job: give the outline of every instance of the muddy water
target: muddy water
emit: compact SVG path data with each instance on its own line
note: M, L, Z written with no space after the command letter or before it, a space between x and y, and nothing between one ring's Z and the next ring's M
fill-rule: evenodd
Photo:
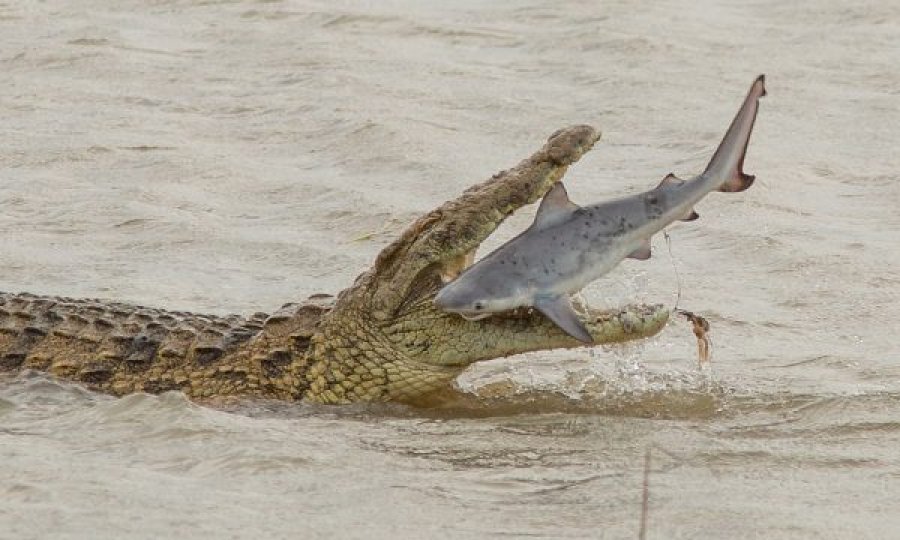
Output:
M108 298L176 309L251 312L347 285L411 218L532 152L558 126L588 122L604 130L603 141L567 174L572 199L585 202L648 188L670 170L686 176L701 169L757 72L770 80L745 168L759 177L753 189L738 195L714 195L697 207L702 219L671 230L671 255L660 237L649 262L628 261L585 293L594 304L674 300L710 319L714 349L712 367L698 370L690 328L679 320L652 341L621 348L548 353L486 363L465 373L459 386L485 399L481 409L445 411L255 403L200 407L175 394L114 399L32 373L0 381L0 538L409 538L635 538L639 527L644 451L652 448L648 538L896 538L900 529L900 175L900 6L895 2L583 2L579 1L413 2L84 2L0 2L0 290ZM531 222L532 207L514 217L487 244L495 246Z

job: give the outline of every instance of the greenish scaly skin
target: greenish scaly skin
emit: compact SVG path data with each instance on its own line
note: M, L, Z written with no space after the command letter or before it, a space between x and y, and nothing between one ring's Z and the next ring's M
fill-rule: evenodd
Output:
M453 380L473 362L533 351L582 346L539 313L525 308L473 322L435 308L431 301L445 279L460 272L476 248L514 211L541 198L600 137L590 126L574 126L555 132L542 149L512 169L499 173L418 219L380 253L372 267L335 298L320 294L298 304L287 304L275 313L222 317L165 311L110 302L0 293L0 371L42 370L111 394L181 390L194 399L247 396L332 403L367 401L397 401L420 404L451 391ZM590 310L582 316L597 344L620 342L652 336L665 326L670 311L658 306L631 306L613 313Z

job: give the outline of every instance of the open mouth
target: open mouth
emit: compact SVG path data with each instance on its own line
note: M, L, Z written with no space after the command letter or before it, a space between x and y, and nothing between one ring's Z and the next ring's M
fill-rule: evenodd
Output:
M460 316L469 321L476 321L484 319L491 316L493 313L475 312L457 312Z
M474 264L475 255L479 245L470 251L461 255L449 259L444 262L440 275L442 282L446 284L454 280L466 269Z

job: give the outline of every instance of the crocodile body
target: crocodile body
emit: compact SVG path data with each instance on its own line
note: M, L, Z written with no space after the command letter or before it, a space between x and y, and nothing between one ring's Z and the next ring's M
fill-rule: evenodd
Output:
M542 197L600 137L590 126L575 126L555 132L541 150L508 171L503 171L418 219L379 254L373 266L336 297L316 295L303 302L286 304L274 313L223 317L161 310L106 301L0 293L0 372L33 369L80 382L93 389L118 395L179 390L196 399L242 396L335 403L362 401L397 401L417 403L451 388L454 378L474 362L530 351L581 346L539 313L520 309L474 322L436 309L432 300L446 278L457 274L470 261L479 244L513 211ZM670 312L661 306L631 306L612 312L588 310L581 318L597 343L618 342L652 336L666 324Z

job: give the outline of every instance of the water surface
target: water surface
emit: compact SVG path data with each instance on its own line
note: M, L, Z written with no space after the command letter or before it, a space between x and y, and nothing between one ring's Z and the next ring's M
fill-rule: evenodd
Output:
M629 261L585 292L593 303L668 302L704 314L712 325L714 356L710 368L699 371L691 328L678 320L656 338L628 347L537 354L485 363L464 374L459 385L481 399L480 405L446 411L247 402L197 406L177 394L112 398L30 372L0 382L0 538L157 538L178 533L193 538L637 538L644 453L652 450L648 538L893 538L900 525L900 248L900 70L900 6L895 2L624 2L502 0L493 2L151 1L0 2L0 290L106 298L162 307L226 313L264 311L314 293L340 291L414 217L530 154L558 127L587 122L603 130L603 140L566 175L572 199L587 203L652 187L669 171L685 177L702 169L756 74L767 73L768 85L745 168L758 182L741 195L714 194L697 207L702 219L671 229L671 250L657 237L651 261ZM488 251L529 224L535 210L528 207L508 221L484 247Z

